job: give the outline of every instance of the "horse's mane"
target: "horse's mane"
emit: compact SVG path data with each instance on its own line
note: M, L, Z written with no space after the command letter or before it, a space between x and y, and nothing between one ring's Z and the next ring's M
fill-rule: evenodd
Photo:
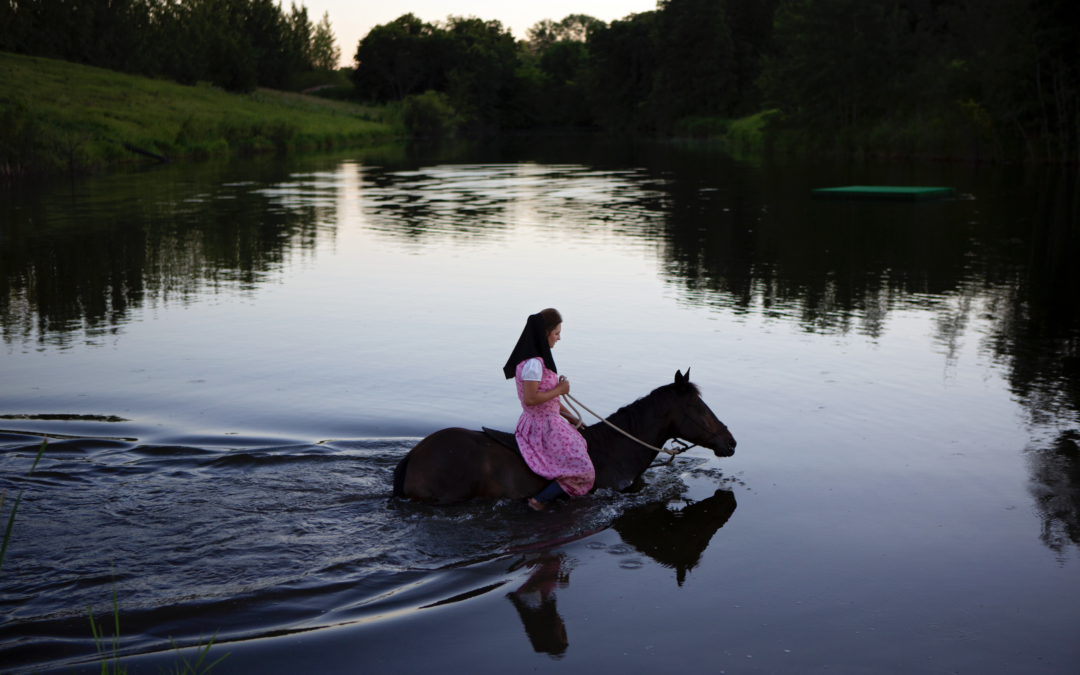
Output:
M587 437L590 455L596 460L603 457L602 464L595 464L598 481L603 473L604 482L618 490L626 488L647 468L656 454L636 444L628 451L614 451L615 447L623 445L624 440L602 422L598 422L583 430L590 432ZM648 433L650 428L655 430L657 423L664 423L668 408L678 396L690 393L701 395L698 387L679 376L674 383L658 387L648 394L621 408L607 418L611 424L635 437L639 437Z
M660 399L669 392L677 396L682 393L691 392L696 396L700 396L700 389L696 384L690 382L672 383L658 387L646 395L620 408L606 419L624 429L631 430L640 429L643 421L656 411ZM595 424L602 424L600 421Z

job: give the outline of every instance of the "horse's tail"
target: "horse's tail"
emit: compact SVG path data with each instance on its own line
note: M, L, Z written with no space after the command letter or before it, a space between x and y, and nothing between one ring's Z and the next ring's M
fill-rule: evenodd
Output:
M397 465L394 470L393 477L393 486L392 497L404 497L405 476L411 453L407 453Z

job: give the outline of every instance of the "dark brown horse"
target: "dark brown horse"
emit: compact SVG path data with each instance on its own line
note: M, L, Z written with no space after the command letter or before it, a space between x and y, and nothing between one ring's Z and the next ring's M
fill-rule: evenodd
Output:
M477 498L525 499L539 492L550 482L531 471L520 454L499 443L483 432L449 427L436 432L423 439L403 458L394 471L393 495L432 503L448 503ZM611 423L654 447L659 447L672 438L680 438L710 449L719 457L732 456L737 443L726 427L701 399L698 387L689 381L689 369L686 375L676 372L674 383L660 387L638 400L620 409L608 418ZM621 491L630 486L652 463L658 454L600 422L582 429L596 473L594 489L608 488Z

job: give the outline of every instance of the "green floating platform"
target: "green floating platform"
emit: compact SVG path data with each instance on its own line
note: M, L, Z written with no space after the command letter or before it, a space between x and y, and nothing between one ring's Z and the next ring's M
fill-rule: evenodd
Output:
M847 186L849 187L825 188L812 190L812 197L816 199L867 200L904 201L918 201L955 198L955 188L939 187L901 187L879 186Z

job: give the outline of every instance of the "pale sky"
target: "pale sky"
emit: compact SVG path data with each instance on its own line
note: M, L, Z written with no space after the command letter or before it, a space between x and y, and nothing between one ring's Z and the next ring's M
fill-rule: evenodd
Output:
M547 0L535 3L488 0L405 0L401 2L379 2L347 0L302 0L313 23L317 23L328 10L338 47L342 53L342 65L351 65L360 39L375 25L386 23L409 11L426 21L444 20L449 14L465 16L473 15L485 20L496 19L509 28L516 39L524 39L526 29L542 19L559 20L570 14L586 14L605 21L622 18L629 14L652 10L656 8L656 0ZM287 10L289 4L282 0Z

